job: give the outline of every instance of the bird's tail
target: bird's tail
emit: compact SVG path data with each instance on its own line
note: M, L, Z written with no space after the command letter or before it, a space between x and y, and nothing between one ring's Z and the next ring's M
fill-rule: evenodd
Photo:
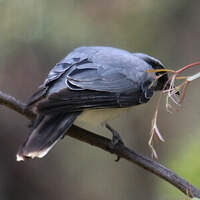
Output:
M51 115L38 115L38 116L34 122L31 133L28 137L25 142L20 148L17 155L17 161L21 161L25 159L26 158L34 158L36 157L41 158L46 155L49 151L59 140L63 138L66 132L71 126L76 118L80 113L78 112L76 113L59 113Z

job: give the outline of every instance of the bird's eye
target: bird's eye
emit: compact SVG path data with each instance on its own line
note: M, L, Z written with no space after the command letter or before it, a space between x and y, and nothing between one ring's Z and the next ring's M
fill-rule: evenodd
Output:
M157 75L155 76L159 76L160 73L158 72L154 73Z

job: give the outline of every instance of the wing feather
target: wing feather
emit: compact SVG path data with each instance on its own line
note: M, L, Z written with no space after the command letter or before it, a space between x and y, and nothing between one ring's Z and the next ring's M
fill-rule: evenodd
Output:
M68 112L73 112L82 111L85 109L111 108L115 108L131 106L140 104L142 103L146 103L150 98L149 96L148 98L142 90L136 92L130 93L124 93L120 94L107 92L103 92L86 90L77 92L75 91L70 91L69 89L65 89L58 92L59 93L54 93L49 96L45 99L38 103L37 107L37 111L38 113L47 114L57 113Z
M104 66L99 65L94 63L88 63L78 66L74 66L67 74L66 81L75 86L86 90L102 91L107 92L113 92L118 93L130 91L130 90L135 91L138 89L139 85L128 78L123 71L117 68L112 68L109 66L104 65Z

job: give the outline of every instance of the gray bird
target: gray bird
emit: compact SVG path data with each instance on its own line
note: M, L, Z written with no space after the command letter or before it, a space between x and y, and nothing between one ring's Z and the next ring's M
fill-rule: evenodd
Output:
M17 156L18 161L28 158L42 157L46 155L51 148L65 135L72 124L93 132L103 127L107 127L113 134L113 138L117 139L113 129L108 125L108 121L118 116L130 107L148 102L152 96L155 90L162 90L168 79L167 74L163 74L157 81L156 76L164 72L154 73L149 73L147 70L164 68L163 64L158 60L148 55L141 53L132 53L124 50L111 47L95 46L90 47L80 47L74 50L52 68L44 82L28 101L27 107L32 109L36 113L37 117L33 123L31 133L19 150Z

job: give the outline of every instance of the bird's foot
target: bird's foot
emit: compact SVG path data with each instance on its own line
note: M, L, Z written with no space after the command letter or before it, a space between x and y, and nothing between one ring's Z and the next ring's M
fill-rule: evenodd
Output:
M113 149L116 145L120 144L124 144L120 136L120 134L109 125L107 124L105 124L105 126L112 134L112 139L111 144L113 147Z
M118 145L120 144L124 144L120 136L120 134L109 125L106 123L105 126L112 134L112 139L110 144L110 148L113 149ZM119 155L115 161L119 161L120 159Z

